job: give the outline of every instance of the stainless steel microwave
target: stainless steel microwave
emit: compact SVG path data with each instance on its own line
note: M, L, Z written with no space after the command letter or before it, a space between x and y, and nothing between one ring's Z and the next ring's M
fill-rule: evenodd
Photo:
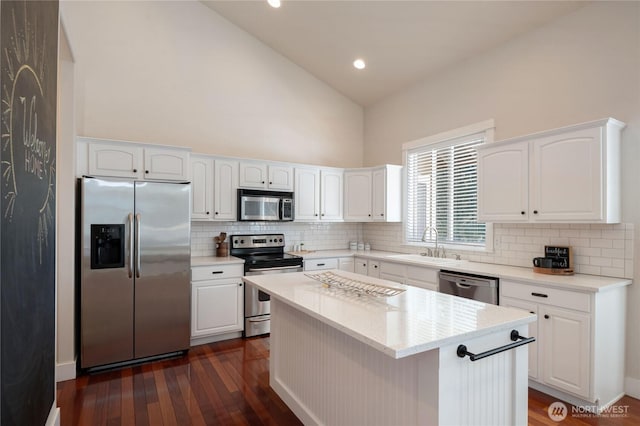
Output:
M294 221L294 196L293 192L281 192L260 190L242 189L238 189L238 221Z

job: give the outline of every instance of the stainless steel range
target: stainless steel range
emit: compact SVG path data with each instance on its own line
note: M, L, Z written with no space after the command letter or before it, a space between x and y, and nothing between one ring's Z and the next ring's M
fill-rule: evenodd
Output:
M285 239L283 234L259 234L257 235L237 235L231 236L230 255L245 259L244 270L244 276L267 274L295 272L303 271L303 258L284 253ZM245 284L245 319L244 336L249 337L270 333L270 295L249 284Z

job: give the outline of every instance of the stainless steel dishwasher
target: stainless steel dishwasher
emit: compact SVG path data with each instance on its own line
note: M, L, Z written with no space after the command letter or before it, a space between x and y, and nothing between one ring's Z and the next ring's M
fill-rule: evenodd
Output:
M498 304L498 291L499 279L494 277L490 277L454 272L444 271L440 271L439 276L439 291L443 293L466 298L480 301L485 303Z

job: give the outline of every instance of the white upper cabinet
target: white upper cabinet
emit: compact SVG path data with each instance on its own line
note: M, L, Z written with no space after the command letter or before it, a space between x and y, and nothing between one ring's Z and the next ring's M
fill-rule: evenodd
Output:
M328 221L343 221L343 205L344 201L343 182L344 170L324 169L320 171L321 183L320 189L321 193L320 201L321 211L321 220Z
M190 174L190 149L169 147L87 138L79 138L78 174L84 174L85 170L91 176L117 177L136 179L188 181ZM86 152L88 157L79 157Z
M220 220L233 221L237 220L237 198L239 162L237 160L215 159L214 168L214 212L213 219Z
M478 163L479 167L478 182L478 204L480 219L487 222L504 221L527 221L529 212L528 204L529 184L529 142L520 142L505 146L489 147L478 151Z
M402 166L386 165L372 170L372 217L374 221L398 222L402 221L401 212L402 197L401 182Z
M366 222L372 220L372 208L371 204L372 188L372 173L370 169L362 169L358 170L349 170L344 172L344 193L345 197L344 214L344 219L348 221L353 221Z
M255 162L240 162L240 177L239 186L245 188L266 189L284 191L293 191L294 181L294 175L292 166L270 164Z
M221 159L203 155L194 155L191 160L192 182L192 220L217 220L232 221L236 220L238 177L238 161L234 160Z
M213 176L214 164L214 160L210 157L194 155L191 157L192 187L192 211L191 216L192 220L211 220L213 216L213 198L214 192L213 188L214 184Z
M490 222L562 222L618 223L621 218L620 193L620 134L625 124L613 119L606 119L486 145L478 148L479 180L479 220Z
M363 222L374 221L397 222L401 221L401 199L402 189L401 185L402 167L394 165L386 165L380 167L364 169L354 169L345 171L344 178L345 182L344 187L344 219L350 221L358 221Z
M181 181L189 179L189 163L190 153L184 150L159 148L144 148L144 166L145 172L144 179L155 180L174 180Z
M343 221L343 170L339 169L325 169L306 167L295 168L295 207L296 211L295 218L296 221Z
M143 150L142 146L106 143L90 143L88 146L88 174L92 176L107 176L139 179L143 177Z
M295 168L295 221L314 221L319 220L320 204L320 170L316 168Z

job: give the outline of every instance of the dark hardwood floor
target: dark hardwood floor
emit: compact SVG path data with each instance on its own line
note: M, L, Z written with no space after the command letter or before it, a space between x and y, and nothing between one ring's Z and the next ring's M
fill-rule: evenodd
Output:
M269 354L269 337L247 339L238 339L195 347L184 357L83 376L58 384L57 403L61 410L61 426L84 425L264 425L301 425L299 421L269 386L268 358ZM561 424L572 425L640 425L640 401L626 396L616 404L618 411L626 410L625 417L602 416L568 417ZM529 395L529 425L554 425L559 424L548 417L547 408L557 399L531 389Z

